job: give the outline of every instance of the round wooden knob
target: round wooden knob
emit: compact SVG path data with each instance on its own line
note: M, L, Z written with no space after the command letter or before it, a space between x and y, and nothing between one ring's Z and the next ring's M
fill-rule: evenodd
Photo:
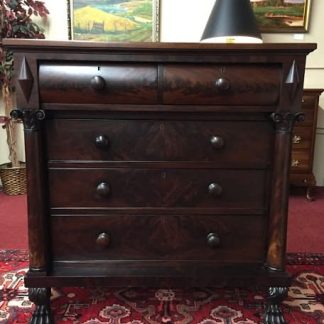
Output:
M109 147L109 138L107 136L103 135L98 135L97 137L96 135L95 141L95 145L99 148L104 149L108 147Z
M222 194L223 190L221 186L219 184L215 183L212 183L208 186L208 190L209 194L215 197L220 196Z
M94 90L103 90L105 87L106 83L103 77L99 76L94 76L91 80L90 82L91 86Z
M218 234L214 233L209 233L207 236L207 244L212 248L214 248L219 247L221 242L220 243L220 238Z
M230 90L231 86L230 81L228 79L224 78L220 77L222 78L218 78L215 83L216 89L221 92L226 92Z
M99 246L104 248L109 246L111 241L110 236L109 234L105 233L100 233L97 238L96 240L96 244Z
M213 136L210 138L210 142L213 148L215 149L219 149L223 148L225 143L224 144L224 139L222 137L218 136Z
M96 192L102 197L106 197L110 195L111 191L111 189L109 184L105 182L102 182L98 184L96 188Z

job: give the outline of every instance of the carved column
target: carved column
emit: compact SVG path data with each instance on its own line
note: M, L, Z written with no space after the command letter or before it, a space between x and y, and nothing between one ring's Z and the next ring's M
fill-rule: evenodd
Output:
M289 178L289 173L291 157L291 151L292 131L293 125L296 120L301 120L305 117L303 113L296 113L284 112L282 113L274 113L270 116L275 124L276 131L274 151L275 163L273 167L273 181L270 205L269 234L269 238L267 254L267 266L273 270L284 270L285 261L286 245L287 216L288 210Z
M25 145L26 149L27 187L28 216L29 240L29 248L30 254L29 258L31 275L33 271L41 272L46 272L48 260L46 251L47 241L47 216L46 197L44 173L43 148L41 130L41 122L45 117L44 111L40 110L14 110L10 113L12 117L23 121L24 125Z

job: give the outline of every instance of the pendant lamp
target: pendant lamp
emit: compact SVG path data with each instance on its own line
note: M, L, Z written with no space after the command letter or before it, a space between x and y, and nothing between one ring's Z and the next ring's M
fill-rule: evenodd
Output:
M257 26L257 25L250 0L216 0L216 1L210 15L206 26L202 36L201 41L205 42L226 43L262 43L262 38Z

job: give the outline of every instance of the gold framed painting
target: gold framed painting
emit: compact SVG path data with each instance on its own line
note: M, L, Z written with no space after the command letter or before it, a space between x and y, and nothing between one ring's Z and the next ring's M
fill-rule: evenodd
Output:
M311 0L250 0L252 5L255 16L259 26L260 31L263 33L303 33L308 32L310 6Z
M159 24L160 0L67 0L68 9L69 31L69 38L75 40L103 41L108 42L152 42L159 41Z

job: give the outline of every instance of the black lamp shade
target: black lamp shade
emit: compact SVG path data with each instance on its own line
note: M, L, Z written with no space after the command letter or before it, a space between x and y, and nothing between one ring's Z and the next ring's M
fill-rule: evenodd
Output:
M204 41L227 42L262 42L262 38L257 26L256 20L253 11L250 0L217 0L213 8L204 31L201 40Z

